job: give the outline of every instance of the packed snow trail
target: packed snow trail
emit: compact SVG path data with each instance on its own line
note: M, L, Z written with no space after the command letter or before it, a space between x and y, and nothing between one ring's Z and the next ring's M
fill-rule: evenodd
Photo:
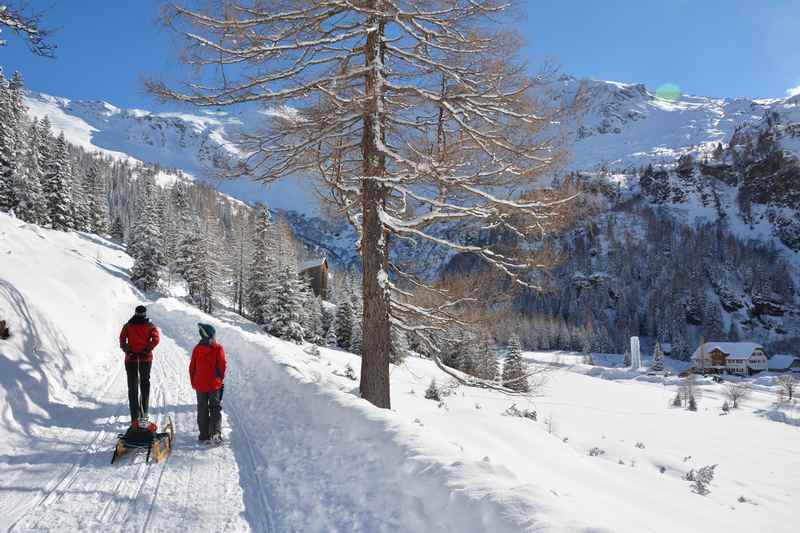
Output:
M178 431L174 451L164 463L146 465L143 453L130 453L112 466L110 461L117 434L126 428L129 418L123 356L116 343L119 330L143 298L128 282L129 257L118 246L94 236L47 231L0 214L0 316L9 321L13 337L0 345L0 531L163 531L184 527L191 531L239 531L262 530L261 508L245 509L238 465L230 445L208 449L196 443L195 398L187 379L188 353L164 334L157 349L151 377L151 417L161 427L171 415Z

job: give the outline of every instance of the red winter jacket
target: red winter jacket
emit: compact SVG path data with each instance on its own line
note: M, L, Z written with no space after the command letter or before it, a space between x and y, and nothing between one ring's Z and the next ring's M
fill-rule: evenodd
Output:
M226 363L224 349L219 343L213 340L211 344L201 342L193 349L189 368L190 378L193 389L199 392L210 392L218 390L222 388L224 378L226 369Z
M126 353L125 362L152 362L153 356L152 350L158 345L160 339L159 332L156 326L145 317L134 316L124 325L120 333L119 339L120 347Z

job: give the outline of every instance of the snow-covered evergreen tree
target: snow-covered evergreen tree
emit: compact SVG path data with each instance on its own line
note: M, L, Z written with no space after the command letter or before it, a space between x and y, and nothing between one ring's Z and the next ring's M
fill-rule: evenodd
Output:
M111 238L119 242L124 242L125 237L124 226L122 222L122 218L118 216L115 217L111 226L110 232Z
M89 200L87 192L85 188L85 182L79 177L73 174L71 186L72 204L72 208L73 212L72 217L72 229L79 231L91 231L89 204Z
M392 344L389 358L391 363L397 365L401 364L408 355L408 344L406 335L404 331L395 327L392 329L391 336Z
M134 260L131 277L132 282L143 291L153 291L158 287L163 263L162 237L157 217L156 209L157 199L156 187L151 177L148 177L145 186L144 197L140 203L140 209L136 223L133 229L128 249Z
M182 261L183 267L183 277L187 285L189 300L204 311L210 313L215 308L221 275L221 267L217 252L221 247L221 240L214 220L207 216L201 225L197 224L194 230L186 234L182 248L182 253L187 254Z
M337 326L336 315L333 313L331 321L326 334L325 341L327 347L332 348L338 348Z
M348 294L342 294L341 302L338 302L335 320L336 335L338 348L350 351L353 329L353 313L350 298Z
M252 254L250 260L249 276L246 299L249 313L252 320L258 324L265 324L268 320L273 297L272 290L277 274L274 253L274 246L272 223L268 208L259 203L256 207L255 224L251 246Z
M349 349L351 353L358 354L362 354L363 330L363 310L362 291L357 289L355 276L351 275L349 285L352 309L352 327L350 345Z
M18 162L18 145L17 136L19 124L14 111L13 101L13 93L6 79L0 70L0 211L12 211L17 205L17 201L15 185Z
M653 362L651 367L651 371L660 372L664 370L664 354L660 342L656 342L654 349L653 358Z
M527 366L522 356L522 351L520 341L518 336L515 334L509 339L508 351L505 358L502 371L502 382L505 387L520 392L529 392L529 386L527 376Z
M105 182L96 165L91 165L87 171L84 183L85 193L87 197L88 221L88 231L98 234L104 234L108 232L109 224L109 213L106 192Z
M28 222L45 226L49 224L49 213L45 196L42 186L43 171L40 162L40 152L41 136L38 122L35 120L27 132L27 148L25 152L25 173L17 176L17 198L19 202L16 211L18 217Z
M267 320L267 331L274 336L299 343L303 341L305 334L302 324L304 312L304 293L298 273L287 266L280 271L275 283L274 297L271 303Z
M484 336L478 339L475 352L476 356L476 365L475 374L478 378L490 381L497 379L499 370L497 357L488 339Z
M66 231L75 228L71 189L72 181L70 163L68 157L68 148L63 131L56 140L52 151L48 150L45 155L49 157L45 161L45 193L48 204L49 216L52 228L57 230ZM44 134L43 139L46 140L50 138L49 131L49 123L45 121L43 130Z

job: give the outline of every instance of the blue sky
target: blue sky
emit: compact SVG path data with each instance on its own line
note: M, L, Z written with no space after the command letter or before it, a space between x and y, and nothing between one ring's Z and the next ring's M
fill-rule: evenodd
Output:
M800 29L800 0L573 0L569 2L552 0L530 0L522 4L527 16L519 21L519 30L526 39L525 53L534 72L545 60L556 63L562 72L579 77L644 83L653 90L663 83L675 83L686 93L713 96L783 97L793 87L800 89L800 49L796 37ZM78 99L103 99L122 107L159 108L158 104L141 89L143 76L170 77L180 68L170 37L155 22L162 0L31 0L33 6L50 7L46 15L46 25L57 29L54 39L59 47L55 61L34 57L13 36L7 46L0 49L0 63L7 71L21 70L30 89Z

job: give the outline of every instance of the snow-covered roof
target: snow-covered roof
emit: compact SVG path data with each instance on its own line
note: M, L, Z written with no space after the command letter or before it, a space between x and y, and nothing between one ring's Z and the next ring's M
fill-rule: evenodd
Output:
M310 259L302 262L299 267L300 272L301 271L321 266L326 260L326 257L322 257L320 258Z
M730 358L743 359L748 359L756 349L764 350L761 344L749 342L707 342L698 347L692 356L693 361L698 359L702 349L707 354L716 349L718 349Z
M777 354L768 360L768 368L771 370L784 370L789 368L797 357L787 354Z

